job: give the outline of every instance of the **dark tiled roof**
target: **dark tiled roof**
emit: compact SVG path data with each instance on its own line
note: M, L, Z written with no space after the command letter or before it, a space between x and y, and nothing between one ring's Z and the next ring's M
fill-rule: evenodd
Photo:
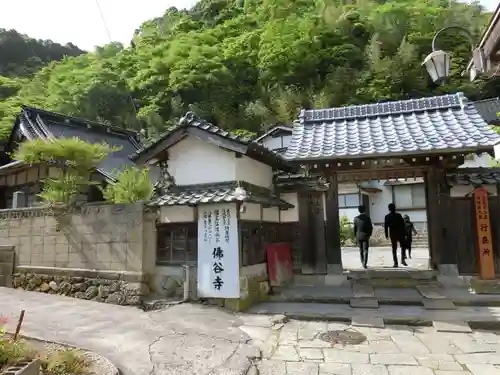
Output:
M458 171L447 173L446 178L447 178L447 182L450 186L457 185L495 185L500 183L500 170L492 171L488 169L482 172L478 171L464 172Z
M310 160L346 159L360 157L385 157L405 155L409 153L424 154L440 152L490 150L495 143L500 142L500 136L486 124L475 108L461 93L457 94L375 104L318 110L302 110L300 117L300 123L294 126L292 138L285 156L287 160L303 161Z
M280 199L272 194L270 190L263 188L241 181L232 181L215 184L206 184L188 185L176 187L171 187L166 194L153 200L149 205L156 206L193 205L235 202L243 202L256 203L279 207L283 209L293 208L294 206L285 201Z
M500 125L500 100L497 96L497 98L493 98L477 101L472 102L479 113L488 124Z
M95 143L104 142L113 147L120 147L120 150L112 153L99 165L98 170L100 173L109 178L114 178L114 170L121 170L125 167L135 165L130 159L128 155L134 154L140 145L135 132L98 123L54 113L45 111L38 109L24 106L16 121L13 132L20 132L29 139L40 138L46 139L55 138L67 138L76 137L91 143Z
M198 117L192 112L188 112L180 121L178 126L172 129L163 135L156 141L150 145L136 152L132 159L134 160L149 159L154 157L156 153L161 152L172 145L167 140L177 135L182 134L176 141L177 142L185 136L189 136L191 129L200 130L206 134L206 138L221 147L228 147L237 150L249 157L269 165L278 167L284 170L294 170L279 154L275 153L258 143L251 140L251 138L239 136L231 133ZM161 146L165 143L165 147ZM226 141L221 142L217 140Z

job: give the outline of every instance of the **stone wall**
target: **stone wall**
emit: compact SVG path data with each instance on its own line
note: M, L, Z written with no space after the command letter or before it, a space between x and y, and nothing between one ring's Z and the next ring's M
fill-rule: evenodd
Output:
M15 247L15 262L14 287L37 291L75 296L75 297L122 304L138 304L141 296L148 293L148 276L154 269L156 241L155 221L156 213L147 211L141 203L124 205L86 205L69 213L61 214L45 208L30 208L11 210L0 210L0 240L2 245L11 245Z

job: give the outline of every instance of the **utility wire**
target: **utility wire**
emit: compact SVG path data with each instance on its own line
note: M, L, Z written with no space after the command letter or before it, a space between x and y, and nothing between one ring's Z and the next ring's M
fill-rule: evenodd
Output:
M113 43L112 37L108 27L107 24L104 14L100 5L99 0L95 0L96 5L98 9L101 19L102 22L107 34L110 43ZM136 125L139 125L137 115L138 117L138 114L136 106L134 100L132 96L129 91L128 96L128 100L129 98L130 102L132 105L134 113L134 118Z

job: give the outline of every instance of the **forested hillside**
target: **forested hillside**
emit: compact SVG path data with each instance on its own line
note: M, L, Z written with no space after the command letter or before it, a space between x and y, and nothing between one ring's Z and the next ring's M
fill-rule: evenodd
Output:
M449 24L465 26L477 40L490 16L477 5L469 5L447 0L365 0L351 1L329 0L202 0L190 11L180 11L170 7L162 17L146 22L138 28L130 48L112 43L89 53L51 63L21 85L13 87L9 79L0 78L0 121L3 137L8 133L20 104L32 105L64 113L136 129L147 128L153 136L165 130L189 109L223 127L256 132L278 123L289 123L296 118L301 107L324 107L365 103L462 91L471 99L500 95L500 82L491 80L471 83L461 75L471 55L467 38L452 30L438 40L438 46L453 53L453 77L448 85L437 87L430 82L421 62L431 49L431 41L436 31Z

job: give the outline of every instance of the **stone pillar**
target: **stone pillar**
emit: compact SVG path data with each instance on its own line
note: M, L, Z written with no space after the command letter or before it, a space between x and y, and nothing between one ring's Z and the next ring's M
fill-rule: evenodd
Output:
M326 193L326 246L327 268L327 275L325 279L325 284L340 284L346 282L347 277L343 275L343 269L341 255L340 226L340 219L338 201L338 184L337 173L334 172L328 176L329 189Z
M12 207L13 209L25 207L26 205L26 198L24 192L20 191L17 191L13 193Z

